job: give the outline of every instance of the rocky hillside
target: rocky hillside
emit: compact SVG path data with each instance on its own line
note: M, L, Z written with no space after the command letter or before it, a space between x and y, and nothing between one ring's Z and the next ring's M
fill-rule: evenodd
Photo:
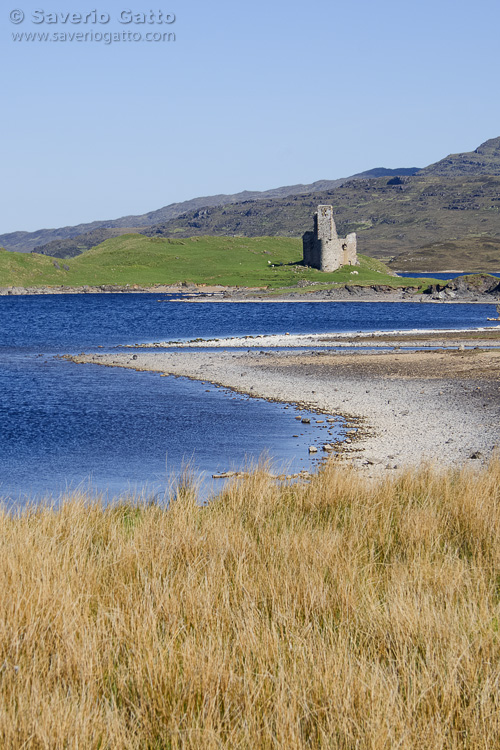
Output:
M358 232L359 252L385 261L396 271L442 271L446 270L499 271L500 264L500 136L486 142L470 153L454 154L423 169L375 169L343 180L321 181L308 185L295 185L259 193L245 192L233 196L223 195L195 199L182 204L174 204L142 216L129 216L113 221L17 236L4 235L0 240L9 249L35 249L41 253L66 257L74 256L102 241L125 231L126 226L149 237L182 238L201 236L269 236L300 237L305 230L312 228L312 216L319 202L333 204L340 233Z
M55 229L42 229L35 232L17 232L0 235L0 245L11 251L22 252L35 252L63 258L73 257L103 241L118 235L140 230L145 227L167 222L189 212L195 212L199 209L251 201L278 199L291 195L312 193L333 189L341 185L347 180L373 178L383 175L388 176L413 174L419 171L417 167L396 169L376 168L350 177L333 180L321 180L308 185L300 184L263 191L246 191L229 195L222 194L197 198L179 203L175 203L141 215L129 215L113 220L100 221Z
M493 272L500 272L500 237L481 236L457 240L451 240L429 244L421 248L398 255L389 263L390 267L400 272L439 271L467 270L476 272L486 270Z
M142 231L149 236L180 237L212 234L257 236L262 232L267 235L298 236L306 229L312 228L312 216L318 203L333 203L339 231L343 234L354 231L358 233L359 252L385 260L392 259L393 268L409 269L407 258L422 248L453 240L471 241L475 257L466 270L498 270L500 259L491 256L492 238L500 238L500 177L488 176L449 178L423 174L410 177L351 181L331 191L258 202L250 201L235 205L202 209ZM417 270L442 270L434 265L423 264ZM427 253L428 262L438 261L437 253ZM446 258L445 271L452 259Z
M472 152L456 154L450 155L436 163L429 166L422 170L419 174L449 177L479 175L500 175L500 137L488 140Z

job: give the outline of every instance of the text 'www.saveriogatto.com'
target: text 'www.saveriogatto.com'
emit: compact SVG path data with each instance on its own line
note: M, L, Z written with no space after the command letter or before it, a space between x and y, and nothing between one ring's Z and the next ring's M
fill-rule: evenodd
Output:
M21 30L12 33L12 41L34 43L83 43L88 42L109 45L116 43L138 43L176 42L176 35L170 28L177 21L175 13L158 10L138 11L124 9L113 14L95 9L83 12L67 11L48 11L37 9L26 13L20 8L9 11L9 21L16 26L28 24L38 28L29 31ZM121 25L113 30L108 26L113 23ZM52 26L51 30L41 30L40 26ZM151 30L151 26L157 27ZM167 31L166 26L170 27Z

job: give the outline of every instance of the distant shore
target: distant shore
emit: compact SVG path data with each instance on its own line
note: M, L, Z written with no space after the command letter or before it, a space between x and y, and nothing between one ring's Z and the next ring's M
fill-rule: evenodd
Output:
M114 294L155 293L162 294L181 293L186 291L186 287L181 284L169 285L160 284L151 286L131 285L123 285L125 286L104 284L93 286L45 286L23 287L16 286L0 287L0 296L44 295L66 295L89 294Z
M154 352L135 349L126 353L88 354L65 357L75 363L104 365L185 377L214 383L252 396L290 403L321 413L345 416L351 424L357 423L357 435L336 449L336 454L374 477L385 471L435 460L441 464L456 465L469 461L479 464L488 461L500 444L500 339L482 341L494 349L464 349L479 344L478 338L463 336L455 350L403 351L359 353L344 353L327 351L243 352L237 350ZM458 342L453 336L440 333L439 340ZM422 339L415 337L414 346L422 346ZM410 337L406 337L404 345L411 346ZM393 338L391 346L398 346Z
M470 289L455 291L444 288L433 288L423 293L411 286L404 286L393 288L383 284L362 285L348 284L326 289L302 288L282 288L278 290L250 287L232 287L183 284L142 286L136 284L127 286L108 285L73 287L68 286L48 287L0 287L0 296L65 295L98 294L136 294L183 295L180 299L171 302L197 303L212 302L231 303L240 302L293 303L312 302L392 302L437 303L497 304L500 300L500 290L492 292Z

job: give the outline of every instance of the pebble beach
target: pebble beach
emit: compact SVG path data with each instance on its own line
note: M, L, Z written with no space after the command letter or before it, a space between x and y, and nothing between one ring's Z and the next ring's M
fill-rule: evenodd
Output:
M223 348L224 341L216 351L177 350L173 351L140 349L109 354L84 354L66 357L76 363L120 367L206 381L256 397L294 404L324 414L341 415L357 427L352 440L342 446L335 455L341 460L352 464L371 477L429 461L444 465L482 464L488 462L500 445L500 348L497 342L487 341L488 348L480 348L477 341L460 341L456 334L441 334L440 338L458 348L418 350L392 348L388 351L274 350L264 351ZM407 346L411 343L407 335L401 343ZM412 342L422 347L422 340Z

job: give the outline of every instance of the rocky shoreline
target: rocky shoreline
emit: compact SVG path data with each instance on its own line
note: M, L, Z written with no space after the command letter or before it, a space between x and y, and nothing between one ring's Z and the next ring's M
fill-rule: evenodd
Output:
M262 288L233 287L198 285L185 282L171 285L158 284L150 286L130 285L107 285L72 287L63 286L53 287L0 287L0 296L59 294L95 294L138 293L183 294L182 302L326 302L330 301L381 302L436 302L495 303L500 301L500 279L486 274L463 276L445 282L431 285L421 292L413 286L404 286L394 287L382 284L345 284L329 288L315 288L319 282L277 290Z
M206 381L253 396L297 405L312 411L343 416L354 429L348 440L333 446L331 453L340 460L347 461L371 476L428 461L436 461L441 465L462 465L468 462L478 465L489 460L500 444L500 350L464 349L461 344L456 350L404 351L351 353L324 351L277 352L227 351L207 352L193 351L86 354L65 357L75 363L127 368Z
M202 290L191 301L203 302L208 300L213 301L219 300L223 301L314 302L340 301L361 302L453 302L480 303L500 301L500 278L485 274L477 274L457 278L430 285L422 291L413 286L403 286L395 287L384 284L345 284L326 289L314 289L317 283L309 283L288 289L259 291L240 289L207 293Z
M171 285L157 285L145 287L135 284L126 286L114 285L82 286L78 287L70 286L47 286L25 287L0 287L0 296L43 295L60 295L93 294L140 293L180 293L186 290L186 286L181 284Z

